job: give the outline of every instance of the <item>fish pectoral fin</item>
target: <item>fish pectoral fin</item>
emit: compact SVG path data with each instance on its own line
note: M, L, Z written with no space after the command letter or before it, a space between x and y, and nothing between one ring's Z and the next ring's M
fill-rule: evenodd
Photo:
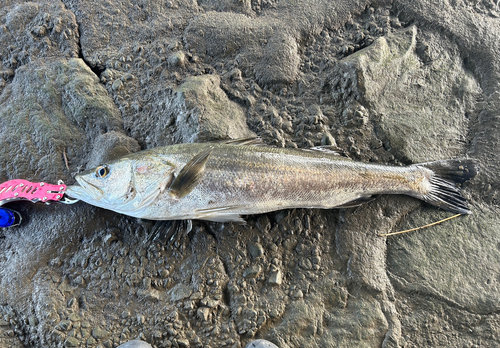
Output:
M333 208L349 208L356 207L374 200L377 197L375 196L364 196L348 202L347 202L341 205L336 206Z
M238 208L238 206L225 206L221 207L202 209L195 210L195 219L212 221L217 222L236 222L244 224L246 223L244 219L237 213L228 212L231 210Z
M214 147L210 147L210 148L201 152L193 157L181 170L177 176L172 182L169 188L169 192L175 197L180 199L184 197L192 191L202 177L204 173L206 163Z

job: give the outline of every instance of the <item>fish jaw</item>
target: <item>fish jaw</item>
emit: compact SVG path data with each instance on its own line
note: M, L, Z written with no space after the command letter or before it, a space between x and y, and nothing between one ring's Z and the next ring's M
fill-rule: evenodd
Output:
M76 179L79 185L68 186L66 192L67 195L73 198L88 202L96 201L100 201L104 194L103 190L92 184L88 182L80 176L77 176Z

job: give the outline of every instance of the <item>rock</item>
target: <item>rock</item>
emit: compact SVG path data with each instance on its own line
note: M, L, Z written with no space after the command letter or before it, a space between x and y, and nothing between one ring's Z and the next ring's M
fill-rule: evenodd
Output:
M137 141L133 138L127 136L121 132L111 131L96 137L93 142L93 147L87 167L89 170L100 165L132 153L139 151L140 147Z
M146 299L157 301L160 299L160 292L154 289L140 289L137 291L137 295Z
M246 0L245 1L223 0L204 0L200 2L203 7L209 9L220 12L231 12L244 13L248 15L252 15L251 2Z
M170 295L170 300L173 302L179 301L183 299L188 298L193 292L193 290L187 286L181 283L179 283L170 290L168 292L169 297Z
M190 142L206 140L225 139L235 139L255 136L255 134L249 130L246 122L246 118L243 109L237 104L229 99L220 86L220 77L215 75L201 75L187 78L179 87L174 90L177 96L177 103L185 105L185 112L179 115L176 121L177 130L176 137L181 142Z
M77 58L79 49L78 26L74 13L67 9L62 2L41 2L11 3L10 1L4 4L0 20L3 24L0 33L0 56L4 58L0 70L7 68L16 69L25 64L35 61L40 58L45 59L54 57L67 58Z
M5 163L14 161L17 165L9 169L9 176L52 182L58 178L70 178L66 164L76 167L81 160L88 156L90 142L107 130L119 130L121 126L121 119L118 111L104 88L99 84L99 80L81 59L47 59L22 66L16 72L16 76L0 97L0 111L1 121L0 144L9 144L0 154L0 160ZM0 173L2 177L6 176L5 166Z
M272 14L260 16L254 19L241 14L210 11L199 16L186 28L185 37L189 48L195 49L199 52L213 58L230 55L237 56L247 72L252 71L262 83L272 83L283 84L295 81L298 71L299 58L297 41L301 39L305 31L311 33L320 31L324 24L328 22L332 29L340 25L342 14L348 8L352 11L361 11L364 6L364 2L339 3L319 0L312 5L307 1L302 1L293 5L284 3L280 4L281 9L291 15L294 20L290 21Z
M372 45L342 60L333 74L333 95L342 95L345 103L355 105L355 101L363 104L346 110L343 126L357 126L367 124L368 116L376 127L376 133L386 149L390 150L395 156L415 163L428 161L432 159L456 157L463 149L462 139L467 136L465 110L472 110L473 102L481 92L480 87L471 75L463 69L461 60L443 53L426 65L422 65L416 50L417 40L417 28L413 26L379 38ZM460 102L452 105L447 102L447 96L454 94L454 90L461 92ZM370 105L369 117L365 112L356 111L364 109L362 105ZM425 99L425 106L416 109L414 105L423 105ZM443 81L450 81L454 83L443 85ZM436 42L433 46L437 48L440 43ZM428 40L437 40L432 37Z
M497 295L500 288L495 265L500 256L498 245L500 220L497 212L492 211L457 218L445 224L434 226L430 229L407 235L406 238L394 240L388 251L388 268L394 276L393 280L399 289L405 292L419 292L442 299L475 313L487 313L491 310L500 308L500 301ZM437 221L450 215L428 208L425 214L411 214L401 229L424 225L430 221ZM433 235L430 239L422 238L424 233Z
M297 300L284 317L282 322L270 331L271 335L283 346L287 344L301 344L307 345L309 340L316 336L318 340L314 346L324 347L326 342L338 344L347 339L351 342L357 342L371 346L383 339L387 329L387 323L385 317L377 300L365 298L361 299L351 299L350 303L353 307L349 309L342 309L319 306L318 305L328 298L334 279L326 278L318 283L318 292L304 299ZM293 335L297 332L301 332L301 336ZM364 337L358 336L359 333Z
M286 32L282 33L278 33L270 38L263 51L263 55L259 62L254 67L256 76L261 84L265 85L274 83L279 84L285 84L292 83L296 78L299 70L298 68L300 60L298 53L298 46L296 40Z

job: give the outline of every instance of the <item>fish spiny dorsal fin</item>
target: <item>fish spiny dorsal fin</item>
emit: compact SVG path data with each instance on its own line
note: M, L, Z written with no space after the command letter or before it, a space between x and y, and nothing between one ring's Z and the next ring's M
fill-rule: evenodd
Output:
M350 158L349 157L345 151L341 148L335 145L326 145L322 146L317 146L306 149L305 150L311 151L315 151L319 152L326 153L333 155L342 156L348 158Z
M183 198L192 191L202 177L205 169L205 165L214 147L210 147L196 155L183 167L177 176L173 181L169 189L170 194L177 198Z
M247 138L241 138L235 139L223 140L217 143L221 144L232 145L237 145L258 146L265 146L265 145L260 137L251 137Z

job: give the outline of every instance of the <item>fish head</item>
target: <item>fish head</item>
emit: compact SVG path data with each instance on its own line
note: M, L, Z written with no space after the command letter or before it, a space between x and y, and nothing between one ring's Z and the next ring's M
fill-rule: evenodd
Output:
M79 186L70 186L66 193L70 196L94 205L111 209L112 206L123 204L123 198L127 196L127 192L131 191L131 185L133 179L130 161L117 161L112 163L99 165L98 167L79 173L75 178Z
M173 178L175 166L159 158L145 156L141 158L124 158L108 164L103 164L93 169L78 174L75 178L79 185L69 186L66 192L69 196L103 208L126 213L136 210L149 204L162 192L169 186Z

